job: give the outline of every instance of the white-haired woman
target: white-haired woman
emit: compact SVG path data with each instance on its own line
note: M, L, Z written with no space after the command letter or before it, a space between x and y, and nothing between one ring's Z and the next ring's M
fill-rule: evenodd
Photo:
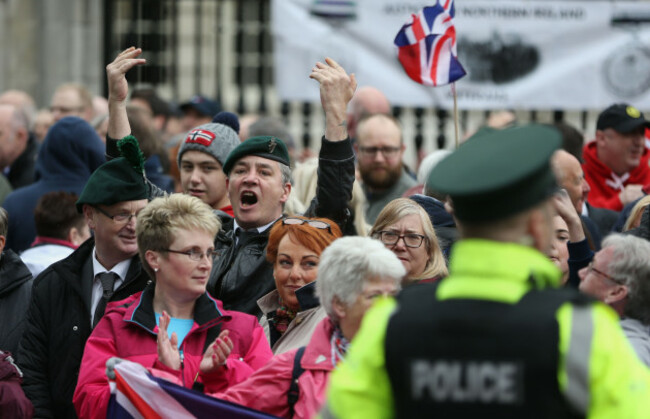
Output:
M317 290L322 306L328 315L316 328L309 343L306 347L289 351L275 357L265 366L250 376L248 380L233 387L223 393L214 394L219 398L234 402L284 418L311 418L319 411L324 401L329 375L344 358L350 341L358 331L365 313L377 297L393 295L399 290L401 281L406 272L402 264L394 254L378 241L362 237L345 237L335 241L321 253L317 284Z

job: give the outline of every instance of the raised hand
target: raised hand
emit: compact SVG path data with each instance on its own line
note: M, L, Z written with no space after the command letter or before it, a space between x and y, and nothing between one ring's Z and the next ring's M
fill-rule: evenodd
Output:
M224 365L233 348L233 343L229 337L229 330L223 330L211 345L207 348L200 365L200 371L203 373L209 373L214 371Z
M126 101L128 94L128 84L126 78L126 74L133 66L144 64L146 60L138 57L142 54L141 48L130 47L119 54L106 68L109 94L108 97L109 113L108 136L115 139L119 139L131 133L126 110Z
M553 203L558 215L563 218L567 225L569 230L569 241L575 243L584 240L585 236L580 217L572 203L567 191L562 189L556 193L553 198Z
M317 62L311 72L309 77L319 82L321 102L326 116L326 126L325 137L331 141L338 141L343 140L347 137L346 120L347 104L352 98L357 86L355 75L353 74L348 75L346 72L337 62L330 58L326 58L325 63Z
M118 102L122 102L126 100L128 93L128 84L125 75L133 66L144 64L146 60L138 57L142 54L142 50L140 48L130 47L119 54L106 68L109 91L109 99Z
M157 339L157 344L158 360L163 364L170 368L176 370L180 369L180 355L178 347L178 341L176 333L173 333L170 339L167 332L170 321L170 317L166 311L164 311L159 319L159 323Z

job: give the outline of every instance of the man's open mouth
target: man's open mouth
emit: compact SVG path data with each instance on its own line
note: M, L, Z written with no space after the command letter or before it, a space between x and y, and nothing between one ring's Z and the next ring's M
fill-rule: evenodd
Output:
M257 203L258 199L255 193L247 191L246 191L242 193L240 198L241 206L244 208L251 206Z

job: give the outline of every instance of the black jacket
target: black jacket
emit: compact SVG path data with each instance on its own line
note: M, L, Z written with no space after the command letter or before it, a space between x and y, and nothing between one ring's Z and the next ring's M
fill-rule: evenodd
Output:
M594 207L585 202L585 205L587 205L588 211L588 217L595 223L599 230L600 234L602 238L606 237L612 231L619 215L619 212L603 208Z
M220 254L215 259L207 289L216 298L222 301L225 309L239 311L258 316L262 315L257 304L257 300L275 288L272 265L266 261L266 251L269 229L259 235L245 239L235 248L233 220L222 218L222 228L215 240L215 248ZM346 231L345 225L349 219L348 203L351 199L352 187L354 180L354 156L350 140L339 142L331 142L323 138L319 157L318 178L316 195L305 215L328 218L339 224L342 230Z
M17 353L18 345L24 329L25 318L30 299L32 284L32 276L30 272L19 257L13 251L6 249L2 254L0 261L0 317L2 324L0 327L0 349L15 354Z
M72 400L85 343L91 332L90 311L93 273L92 260L92 251L94 247L94 239L90 238L68 257L50 266L35 279L25 330L18 352L19 365L24 373L23 389L35 408L35 417L44 418L76 418ZM126 279L113 295L110 301L118 301L144 289L149 280L136 255L132 260Z

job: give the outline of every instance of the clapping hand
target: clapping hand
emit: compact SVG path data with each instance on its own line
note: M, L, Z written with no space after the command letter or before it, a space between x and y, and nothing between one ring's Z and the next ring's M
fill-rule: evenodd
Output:
M220 367L225 365L227 359L233 348L233 343L229 336L229 330L223 330L215 340L208 348L204 354L203 358L200 365L200 371L203 373L209 373L214 371Z
M163 312L159 320L158 334L157 339L157 348L159 361L166 366L175 370L180 369L180 355L178 347L178 339L176 333L173 333L170 339L167 332L170 321L170 317L166 311Z

